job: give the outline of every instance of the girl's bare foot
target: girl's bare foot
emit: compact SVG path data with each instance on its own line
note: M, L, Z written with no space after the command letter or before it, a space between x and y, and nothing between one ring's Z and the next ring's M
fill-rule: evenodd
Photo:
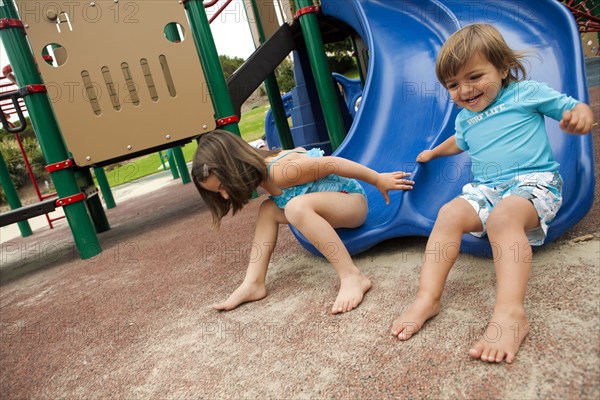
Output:
M512 363L515 358L521 344L529 332L529 325L524 311L521 307L514 309L495 309L492 318L489 323L484 334L484 337L469 350L469 355L474 358L489 362L501 363L505 358L507 363Z
M417 297L416 299L400 317L393 322L391 334L401 340L407 340L420 330L424 323L429 319L438 314L440 307L439 300L434 300L425 296Z
M372 287L371 283L369 279L360 273L355 274L350 274L340 279L340 290L330 313L335 314L350 311L355 308L361 303L365 293Z
M266 287L264 283L257 283L244 281L228 298L227 300L221 303L214 304L213 308L223 311L229 311L246 302L256 301L266 297L267 293Z

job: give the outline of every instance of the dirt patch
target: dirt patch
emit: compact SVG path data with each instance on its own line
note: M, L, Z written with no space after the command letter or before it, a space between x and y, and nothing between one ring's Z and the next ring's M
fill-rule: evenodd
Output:
M265 195L254 201L233 218L226 218L220 231L210 230L210 216L192 185L172 183L150 195L120 204L107 212L114 229L99 235L104 251L93 260L80 260L75 252L68 227L64 223L55 230L38 232L26 240L18 238L2 246L2 260L11 259L11 268L35 268L0 285L0 399L30 398L155 399L219 398L344 399L367 398L599 398L600 346L596 333L600 328L599 311L598 238L579 243L560 240L536 252L527 303L533 328L513 365L488 365L468 359L467 348L478 339L493 308L494 272L489 259L470 256L461 257L448 279L443 311L409 342L399 343L388 334L391 322L414 296L425 238L405 238L388 241L355 258L356 264L375 284L357 311L333 317L328 313L337 290L336 275L324 260L312 256L299 246L287 227L282 227L268 274L269 297L224 314L212 310L210 305L223 299L243 280L258 208Z
M255 108L262 106L269 103L268 97L263 95L262 97L259 93L259 90L257 90L242 104L241 111L243 113L250 111Z

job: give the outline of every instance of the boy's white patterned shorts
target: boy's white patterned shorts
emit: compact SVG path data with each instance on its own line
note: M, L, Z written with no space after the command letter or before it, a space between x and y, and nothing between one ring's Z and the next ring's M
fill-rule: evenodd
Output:
M540 226L528 232L527 236L530 244L534 246L542 245L546 237L549 225L555 217L562 204L562 190L563 180L558 172L538 172L520 176L494 187L490 187L482 184L470 183L464 186L462 194L457 196L468 201L474 208L482 222L483 232L471 232L472 235L479 237L486 235L486 222L493 208L503 199L512 195L520 196L530 201L536 210L540 220Z

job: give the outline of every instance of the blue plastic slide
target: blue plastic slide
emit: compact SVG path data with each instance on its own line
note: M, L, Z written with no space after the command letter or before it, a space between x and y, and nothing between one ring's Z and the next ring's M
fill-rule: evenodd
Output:
M408 236L429 236L440 207L461 192L462 186L471 180L470 159L466 154L438 159L427 164L418 164L414 160L422 150L433 148L454 133L454 119L458 111L435 76L435 62L437 54L446 38L463 25L478 22L490 23L498 28L512 48L530 50L528 70L532 79L547 83L555 89L589 104L584 64L578 31L572 15L556 0L497 1L483 2L479 0L444 2L433 0L322 0L322 13L337 18L352 26L369 47L369 65L361 105L348 136L335 154L358 162L380 171L402 170L411 172L415 185L412 191L392 193L390 205L386 206L382 197L374 187L366 184L370 211L366 223L358 229L340 229L339 233L352 255L361 252L389 238ZM561 173L564 179L563 205L557 217L550 227L547 243L557 238L584 217L593 203L594 174L592 136L571 136L560 130L556 121L547 118L546 125L556 160L561 164ZM488 240L463 235L463 251L475 254L491 254ZM307 249L315 253L315 248L295 231L296 236Z

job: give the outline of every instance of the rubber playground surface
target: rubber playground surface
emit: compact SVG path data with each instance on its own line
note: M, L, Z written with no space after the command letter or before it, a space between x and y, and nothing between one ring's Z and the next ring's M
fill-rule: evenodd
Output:
M282 227L268 274L269 297L226 313L215 312L210 305L227 297L243 279L258 207L264 194L233 218L227 218L219 232L210 229L211 218L192 184L170 181L155 190L122 200L117 196L117 208L106 211L113 229L98 236L104 251L93 260L79 260L66 222L59 222L56 229L40 228L30 237L2 241L0 257L0 399L38 398L137 399L246 398L250 399L493 398L600 398L600 247L598 187L592 212L564 236L535 253L526 304L532 329L513 364L492 365L469 359L467 349L478 339L493 309L495 279L491 259L462 255L449 277L441 313L410 341L400 343L388 334L391 323L414 297L425 238L400 238L383 243L356 257L356 264L375 284L357 309L345 315L330 316L329 310L337 292L337 278L328 264L300 247L287 227ZM590 90L595 116L599 118L600 86ZM598 132L595 127L596 168L598 172Z

